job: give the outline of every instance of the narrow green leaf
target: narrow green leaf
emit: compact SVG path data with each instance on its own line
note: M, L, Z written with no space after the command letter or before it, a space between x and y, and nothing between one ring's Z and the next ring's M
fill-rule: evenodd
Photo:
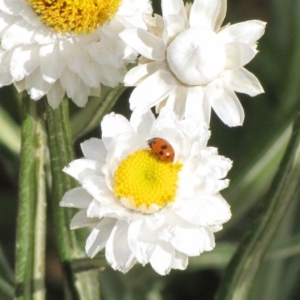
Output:
M298 17L300 12L300 3L297 1L295 2L275 0L274 7L277 12L276 19L281 20L277 25L279 31L282 30L281 35L288 39L283 41L288 43L282 43L286 52L288 55L286 63L282 65L282 70L281 74L287 74L282 79L282 89L278 88L279 98L284 100L281 106L280 117L289 116L293 112L299 101L300 86L298 77L299 73L300 59L300 37L298 34L286 35L286 32L299 32L300 28L300 21Z
M1 131L0 140L0 144L2 144L15 155L19 155L21 146L21 142L20 129L19 127L6 112L0 105L0 125Z
M267 190L266 189L270 184L272 179L271 175L275 173L286 149L292 129L292 122L285 122L284 126L275 130L274 134L266 143L266 147L260 151L251 159L249 158L248 168L241 169L231 181L230 187L223 192L225 198L229 200L232 207L233 218L228 222L224 228L219 234L219 236L224 236L232 228L238 224L241 219L252 209Z
M6 300L10 300L13 299L14 291L14 277L15 279L14 273L7 260L3 252L2 246L0 244L0 299Z
M0 277L5 279L8 282L12 284L14 283L15 277L14 273L4 253L1 244L0 246Z
M0 299L3 300L9 300L13 299L14 295L14 289L13 285L9 283L4 279L0 277Z
M22 300L32 299L41 300L45 298L44 284L45 274L45 261L44 257L45 253L45 216L46 212L45 197L45 176L44 172L45 152L45 141L43 112L39 109L40 104L32 100L25 93L22 102L22 135L21 158L19 188L19 202L17 231L16 254L16 278L15 299Z
M233 255L237 248L237 245L234 243L217 243L216 248L213 250L209 252L205 252L200 255L201 256L195 257L191 257L189 260L189 264L187 269L188 271L192 271L207 268L218 268L218 269L226 267Z
M262 202L256 218L251 226L233 258L227 268L217 296L217 300L244 300L248 299L249 293L255 276L259 269L261 262L274 235L280 222L291 202L295 197L299 189L300 171L300 114L298 114L294 124L292 135L288 147L268 193Z
M116 102L126 89L126 87L120 85L113 89L108 87L102 86L101 97L90 97L86 107L78 112L71 120L72 136L74 141L93 129L97 127L101 121L104 115L111 111Z
M53 228L55 229L56 243L60 259L63 265L64 273L66 280L66 298L73 300L79 299L88 300L95 300L100 298L97 272L88 272L74 275L70 264L71 260L82 257L86 257L84 250L84 244L80 235L85 233L84 238L88 237L84 231L70 231L70 222L76 210L62 208L59 204L65 192L75 187L76 183L73 179L62 172L62 169L70 163L74 158L71 137L69 121L68 100L64 100L61 104L58 109L54 110L46 103L47 117L47 127L51 162L52 184L52 198L50 201Z
M294 237L280 243L275 244L267 254L266 257L267 260L280 260L288 258L294 256L300 255L300 235Z

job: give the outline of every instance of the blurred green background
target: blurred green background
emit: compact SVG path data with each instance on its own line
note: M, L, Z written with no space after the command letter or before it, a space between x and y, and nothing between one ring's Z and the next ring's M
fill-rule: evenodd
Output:
M254 98L240 94L239 97L247 115L243 127L227 128L213 113L211 126L212 136L208 145L219 148L219 153L234 160L234 165L228 176L231 181L230 185L222 194L232 207L233 217L216 236L217 245L214 251L191 259L187 271L172 271L170 275L163 277L158 275L149 267L135 266L126 276L109 268L99 271L102 298L106 300L174 300L193 299L210 300L215 296L223 272L254 216L258 203L262 202L283 154L290 134L291 124L300 103L300 1L268 0L229 0L228 11L224 24L257 19L268 22L266 32L259 42L259 55L246 67L257 76L265 89L265 93ZM13 87L5 87L0 90L0 300L4 291L11 291L14 281L13 273L17 207L18 203L17 195L20 137L20 97ZM300 255L300 224L299 220L300 210L299 202L296 198L281 223L251 292L251 299L270 300L299 299ZM62 299L63 295L61 269L53 242L53 233L49 225L47 240L47 299L51 300ZM82 156L79 146L80 142L90 137L101 137L99 126L82 136L82 127L85 114L100 106L98 98L92 98L85 109L79 109L72 104L70 109L77 157ZM112 109L129 117L128 98L132 89L127 89ZM159 0L153 1L155 12L159 12Z

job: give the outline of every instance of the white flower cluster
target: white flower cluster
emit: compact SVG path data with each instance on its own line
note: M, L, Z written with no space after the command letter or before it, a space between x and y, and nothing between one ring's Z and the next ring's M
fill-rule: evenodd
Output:
M198 0L184 5L183 0L161 0L162 16L152 14L152 8L149 0L113 0L77 1L73 3L57 1L48 2L35 0L0 0L0 87L13 83L19 91L26 90L34 101L46 95L50 106L57 108L65 94L81 107L85 105L89 95L100 95L102 85L113 87L123 82L126 86L136 86L129 100L132 113L130 120L113 113L105 116L101 124L102 139L91 139L81 144L84 157L71 162L63 171L79 181L80 187L67 192L60 205L80 209L71 222L71 229L89 226L93 228L86 242L86 252L91 258L104 248L107 260L114 269L126 272L137 262L143 265L149 263L157 273L164 275L169 273L171 269L186 269L188 258L213 249L215 245L214 235L231 216L230 208L219 192L228 186L229 181L225 178L232 164L230 160L219 155L217 149L207 146L211 109L229 126L242 125L245 114L235 92L239 92L254 96L264 91L258 79L243 67L257 55L257 41L264 33L265 23L257 20L222 26L227 8L227 0ZM136 62L139 54L138 64L127 73L126 64ZM152 107L156 107L157 119L151 111Z
M221 120L229 126L235 126L242 125L244 118L244 111L234 91L254 96L263 92L263 89L255 76L243 67L257 54L257 41L264 33L266 23L256 20L230 25L221 26L226 14L226 0L195 0L193 4L184 5L182 0L162 0L162 8L163 16L148 16L144 18L147 25L148 31L141 28L130 28L123 31L120 35L125 42L142 55L138 66L130 70L125 77L125 84L131 86L137 86L130 98L131 108L156 106L157 112L164 106L168 107L176 112L180 117L194 117L209 122L212 107Z
M114 87L123 81L126 70L126 64L134 62L137 54L133 49L125 44L118 36L121 31L130 27L147 29L141 18L146 13L151 14L152 10L149 0L111 0L106 2L114 4L119 1L118 11L113 11L116 5L111 7L114 18L103 24L99 29L96 23L93 28L82 28L82 32L76 33L72 30L67 32L52 29L64 23L64 15L61 7L55 7L56 2L58 6L61 1L55 1L50 5L45 2L44 10L41 14L40 1L34 0L0 0L0 37L1 41L0 48L0 87L14 83L19 91L26 90L34 101L46 95L49 103L53 108L57 108L65 94L81 107L85 106L89 95L100 96L101 84ZM88 6L90 1L83 0L79 9L85 11L84 5ZM46 20L52 20L52 24L46 24L42 22L41 17L44 13ZM101 4L102 0L96 0L94 5ZM100 22L106 16L97 16ZM89 30L88 34L84 33L84 29ZM67 12L71 15L77 11ZM69 23L75 23L72 18ZM61 14L61 20L57 15ZM52 11L45 11L50 10L52 4Z

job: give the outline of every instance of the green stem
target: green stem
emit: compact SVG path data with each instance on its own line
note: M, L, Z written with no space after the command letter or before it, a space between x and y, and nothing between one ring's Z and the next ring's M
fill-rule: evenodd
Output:
M36 300L41 300L45 299L45 291L44 282L45 272L45 268L46 230L46 222L47 214L46 209L47 205L46 196L46 176L44 168L46 163L46 142L45 125L39 122L36 127L36 146L35 159L36 163L35 167L36 171L35 173L36 189L35 227L34 260L34 264L33 268L34 274L34 279L33 288L35 292L33 299Z
M60 208L59 204L65 192L75 187L76 185L75 181L61 171L62 169L70 163L74 159L69 122L68 101L64 100L61 104L58 109L54 110L47 104L47 126L50 152L52 179L52 195L51 204L52 222L55 232L57 248L66 280L65 289L66 294L64 298L73 300L80 299L86 300L99 299L99 288L97 272L88 272L81 274L75 276L71 269L71 262L73 259L85 257L84 246L85 241L80 237L78 233L70 230L70 222L76 210ZM83 238L86 239L86 233Z
M101 92L101 97L91 97L85 108L80 110L77 114L73 116L71 121L71 125L73 136L73 140L76 140L93 129L97 127L101 121L104 115L110 112L114 106L126 89L123 85L119 85L113 89L102 85Z
M253 280L259 269L264 256L277 229L291 202L295 197L299 189L300 173L300 114L297 114L291 138L288 147L265 200L261 202L261 206L256 218L253 223L230 263L226 271L217 296L217 300L244 300L249 299L249 293L253 284Z
M45 275L45 220L46 216L45 193L45 175L44 171L45 153L45 146L44 123L43 114L39 108L39 104L32 100L25 94L22 100L22 127L21 132L22 136L21 155L19 189L19 200L16 251L16 280L15 299L21 300L34 299L45 299L44 283Z

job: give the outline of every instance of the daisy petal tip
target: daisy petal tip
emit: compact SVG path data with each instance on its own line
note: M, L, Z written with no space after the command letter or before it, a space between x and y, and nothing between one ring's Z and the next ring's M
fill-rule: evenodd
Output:
M265 93L264 89L261 87L262 88L257 90L251 94L249 95L252 97L259 96L257 95L264 94Z
M65 167L62 169L63 172L68 174L68 171L69 165Z
M242 126L244 122L244 116L240 116L240 117L239 119L236 115L235 119L234 117L228 118L225 119L219 116L220 118L223 122L225 124L229 127L235 127Z
M234 119L233 117L231 121L226 123L229 127L236 127L241 126L243 125L245 116L244 115L240 116L239 117L239 118Z
M65 201L61 201L59 204L59 206L64 207L67 205L63 202Z

